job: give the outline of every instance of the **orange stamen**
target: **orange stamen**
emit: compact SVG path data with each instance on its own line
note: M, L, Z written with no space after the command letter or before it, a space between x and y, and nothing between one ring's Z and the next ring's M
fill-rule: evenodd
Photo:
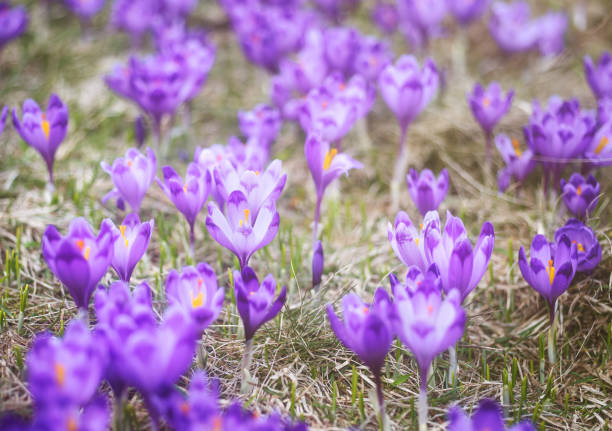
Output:
M59 387L63 387L65 383L65 368L59 363L55 363L54 367L55 371L55 374L56 382Z
M607 145L609 143L609 139L607 136L603 136L598 145L594 151L595 154L599 154Z
M554 280L555 274L555 270L552 259L550 259L548 263L547 274L548 272L550 284L552 285Z
M323 167L324 171L329 169L334 158L338 153L338 151L336 148L332 148L332 149L327 151L324 160Z
M198 294L195 298L193 295L193 292L190 292L192 306L193 308L197 308L202 306L204 301L203 293L200 290Z
M185 415L189 413L190 409L190 405L186 402L183 402L180 407L181 412Z
M78 431L78 426L75 419L72 417L71 416L68 420L67 425L67 430L70 431Z
M42 115L41 128L42 128L47 140L49 140L50 132L50 124L46 119L46 117L44 113Z
M576 190L578 195L580 196L582 193L582 191L581 186L578 186Z
M515 152L518 157L521 157L522 153L522 150L520 149L520 145L518 140L515 138L512 139L512 144L514 148Z
M84 245L84 241L80 239L75 241L75 245L78 247L79 251L83 251Z

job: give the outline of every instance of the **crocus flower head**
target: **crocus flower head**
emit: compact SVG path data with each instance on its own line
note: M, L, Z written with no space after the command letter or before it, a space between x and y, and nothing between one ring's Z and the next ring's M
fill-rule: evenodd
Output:
M239 190L243 192L247 199L249 206L253 212L252 216L256 218L258 216L260 208L269 201L276 202L283 190L286 183L287 176L282 169L282 162L276 159L268 166L264 172L237 169L229 160L225 159L218 163L214 170L213 178L217 188L218 193L224 203L233 191Z
M486 11L490 4L490 0L447 0L449 10L461 25L465 26L481 17Z
M206 225L209 233L217 242L235 254L242 268L246 267L250 258L253 253L271 242L278 232L279 224L279 217L274 201L269 200L260 208L256 218L254 210L250 205L243 191L237 190L230 194L227 200L227 216L223 214L216 203L209 201L208 210L209 214L206 219Z
M380 376L385 359L395 335L391 325L390 315L392 308L392 303L386 291L379 287L375 292L373 304L365 303L356 293L349 293L342 298L342 313L344 322L336 315L331 304L327 304L327 313L332 329L340 341L357 355L375 376Z
M53 184L53 166L56 151L66 136L68 125L68 108L60 98L56 95L52 94L49 99L46 111L42 111L37 103L33 99L28 99L24 102L22 110L22 119L20 121L15 108L12 113L14 126L24 141L38 151L45 161L48 169L50 183Z
M75 14L81 19L90 20L94 16L100 12L105 6L106 0L64 0L65 5Z
M568 18L566 14L562 12L549 12L534 20L534 24L538 29L539 34L538 41L538 48L542 56L549 56L556 55L562 52L564 48L564 39L568 24Z
M489 399L480 400L479 406L470 419L460 407L456 406L450 408L448 414L448 418L450 422L448 431L482 431L486 430L493 431L507 431L504 422L502 409L496 401ZM536 429L530 421L524 421L508 429L508 431L535 431Z
M181 273L175 270L171 270L166 281L166 293L170 305L175 304L180 307L192 317L199 330L202 331L207 328L210 324L216 320L223 306L224 296L224 288L218 288L216 276L212 268L207 263L201 262L196 267L188 266L183 268Z
M445 197L449 187L448 172L446 169L442 169L437 179L431 170L426 169L419 173L412 168L407 176L408 190L413 201L421 214L425 216L427 212L438 209L438 207Z
M419 50L431 39L441 33L441 24L448 11L447 0L430 0L426 2L418 0L405 0L397 2L400 18L400 29L414 49Z
M559 171L568 161L583 154L586 148L593 138L592 134L596 125L594 114L589 111L581 111L579 102L575 99L564 101L555 96L551 97L545 110L541 108L539 102L535 101L533 105L534 110L530 119L530 123L524 130L527 139L527 143L534 153L546 159L542 163L546 167Z
M193 230L197 216L207 199L211 188L211 177L210 172L202 169L195 163L190 163L187 170L186 176L184 182L172 167L168 166L164 166L162 170L164 179L163 182L157 177L156 180L158 184L167 196L174 204L179 211L184 215L192 230Z
M591 271L598 265L602 257L602 250L596 235L592 229L576 219L569 219L563 227L559 228L555 233L555 242L559 243L564 235L568 237L572 243L576 245L577 253L577 262L576 271L579 272Z
M248 138L257 138L263 145L268 146L275 140L281 128L282 124L280 113L276 108L265 104L256 105L252 111L238 111L238 118L241 132Z
M573 173L568 181L561 179L561 188L563 201L568 209L577 217L583 219L590 213L594 211L599 201L600 191L600 185L593 175L589 175L586 179L578 173Z
M272 274L267 275L260 285L256 273L249 267L244 267L241 272L234 271L234 287L237 307L243 323L245 334L245 340L249 341L261 326L278 315L286 300L286 286L284 286L275 300L274 296L276 289L276 283Z
M114 185L114 189L103 198L103 202L113 197L117 197L123 201L128 203L135 214L139 212L142 200L153 181L157 170L156 157L152 149L148 148L146 156L135 148L131 148L126 152L125 157L116 158L111 167L107 162L101 162L101 167L110 175Z
M382 71L388 64L392 63L393 55L387 43L371 36L361 37L359 49L354 59L353 67L357 75L361 75L369 82L376 83L379 76Z
M590 56L584 56L584 66L587 80L595 96L599 99L609 98L612 99L612 57L609 52L606 51L601 54L597 63L594 63Z
M533 152L530 148L522 149L519 140L515 138L511 139L505 134L496 135L494 142L502 157L507 166L500 171L498 178L499 187L502 192L506 190L512 178L521 183L535 167L535 160L533 160Z
M591 166L598 167L607 166L612 164L612 120L608 120L607 122L601 125L594 135L593 138L586 148L584 157L590 162L588 162Z
M2 1L4 2L0 2L0 50L11 40L18 37L26 30L28 23L28 17L26 9L24 6L17 6L12 9L8 2Z
M561 234L556 244L550 244L544 235L536 235L532 241L529 262L522 246L519 252L519 267L526 282L533 288L547 301L549 308L551 325L554 319L555 304L558 297L568 289L574 277L577 266L577 245L572 243L567 235Z
M403 55L396 62L385 67L379 77L379 89L383 98L388 106L398 119L401 128L404 132L410 124L416 117L429 103L437 91L439 80L439 75L433 60L427 59L421 69L415 57L408 55Z
M147 138L147 130L145 121L142 115L139 115L134 122L134 138L136 142L138 148L141 148Z
M138 263L145 253L150 240L154 225L154 220L141 223L137 214L131 213L126 216L121 225L117 228L113 223L112 228L114 239L114 250L111 265L121 280L129 282L133 271Z
M419 289L424 280L428 280L432 282L434 287L436 287L442 293L438 267L433 263L426 271L422 271L418 266L409 266L404 283L401 283L395 274L390 274L391 287L394 298L397 300L407 295L410 296L414 295Z
M442 232L439 220L430 222L426 225L424 237L426 258L429 264L435 263L439 269L442 287L447 294L453 289L457 289L460 293L460 298L462 302L477 285L486 271L493 251L495 237L493 225L489 222L485 222L475 246L472 245L461 219L452 215L448 210L446 223ZM436 217L438 213L432 212L432 217Z
M427 214L423 223L419 226L414 225L407 213L400 211L396 216L394 224L388 223L388 239L396 255L407 267L414 266L418 267L423 271L427 271L428 263L425 253L425 249L424 234L426 226L431 222L439 222L436 212L431 212Z
M107 363L107 357L106 346L98 333L91 333L83 319L75 319L68 324L62 339L55 337L48 333L39 334L36 338L30 351L27 356L29 390L33 397L37 410L45 410L50 411L66 406L81 406L87 404L95 394L102 380Z
M73 430L104 431L108 430L111 422L111 412L109 406L109 400L103 395L98 395L93 397L91 401L84 405L69 405L55 406L54 408L41 410L35 410L33 423L30 428L18 428L19 431L26 429L45 430Z
M71 222L67 236L62 237L54 225L49 225L45 231L42 242L42 249L44 258L52 272L66 287L79 308L86 310L92 293L98 283L105 274L112 261L114 248L113 244L115 239L112 229L112 222L107 219L102 222L99 233L96 237L90 226L84 218L76 218Z
M531 18L530 6L527 2L518 0L510 3L500 2L496 2L491 6L492 14L489 23L489 31L501 49L507 52L512 52L527 51L535 47L540 36L538 25Z
M156 2L148 0L114 0L112 4L110 19L114 28L130 34L135 45L139 44L142 35L151 28L151 24L159 12Z
M338 27L327 29L324 34L324 46L325 58L331 70L335 72L340 72L343 77L348 77L352 69L354 58L359 49L360 39L360 35L355 29L346 27Z
M372 12L372 19L379 29L388 34L392 34L397 30L399 22L399 15L397 7L394 3L387 3L379 1L373 9Z
M329 143L312 134L306 139L305 148L305 156L314 181L318 197L322 198L326 188L331 182L343 174L347 175L351 169L361 169L364 165L345 154L340 152L335 148L330 148Z
M475 118L487 135L491 134L495 126L508 111L512 103L514 91L510 90L504 95L500 86L497 82L493 82L485 89L481 84L477 83L471 93L467 95L468 103Z
M399 339L414 355L420 368L421 378L421 390L426 390L427 372L434 358L439 354L457 343L463 334L467 315L461 305L461 294L457 289L453 289L442 299L441 292L432 279L425 278L421 283L418 289L411 295L402 295L396 299L394 306L393 325Z

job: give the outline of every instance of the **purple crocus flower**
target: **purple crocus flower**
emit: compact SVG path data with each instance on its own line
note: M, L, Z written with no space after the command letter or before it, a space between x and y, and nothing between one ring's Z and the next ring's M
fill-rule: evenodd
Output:
M170 305L176 305L181 308L192 317L197 327L200 331L204 331L210 324L216 320L223 306L224 296L224 288L218 288L216 276L213 269L206 263L202 262L195 267L191 266L187 266L183 268L181 273L175 270L171 270L166 280L166 294Z
M117 29L126 32L131 35L133 47L139 47L142 36L151 28L151 24L158 15L159 9L156 1L148 0L114 0L111 9L111 24Z
M500 191L504 192L508 187L513 177L520 185L531 171L535 168L535 161L533 158L533 151L528 148L523 150L517 138L510 139L506 134L500 134L495 137L495 144L507 166L499 172L498 181Z
M458 22L463 26L466 26L481 17L486 11L490 4L490 0L447 0L447 4L450 11Z
M495 237L493 225L489 222L484 223L476 245L473 247L460 217L455 217L447 210L446 223L442 232L439 220L431 221L426 225L424 237L426 258L429 264L435 263L439 269L442 287L447 294L453 289L457 289L460 293L460 299L462 303L480 281L487 269L494 247ZM437 213L433 212L436 219Z
M584 157L588 160L588 164L595 167L607 166L612 164L612 120L609 121L600 126L595 133L590 143L586 148Z
M28 99L24 102L22 110L22 120L20 121L17 114L17 110L13 109L12 113L14 126L24 141L38 151L46 162L49 176L49 183L53 186L53 166L56 151L66 136L68 125L68 108L64 103L56 94L52 94L49 99L46 111L42 111L37 103L33 99Z
M34 400L37 411L44 410L48 412L70 406L81 406L87 404L95 394L101 382L107 363L107 357L106 346L98 333L91 333L82 319L75 319L68 324L62 339L57 338L48 333L38 334L27 357L28 381L29 390Z
M260 208L268 201L276 202L283 190L288 176L282 171L282 162L277 159L271 162L264 172L249 170L238 171L230 161L226 159L218 163L214 168L214 179L221 201L225 202L233 191L239 190L243 192L247 199L254 218L258 216Z
M55 226L50 225L46 228L42 241L42 249L44 258L54 275L65 285L76 304L81 309L86 310L92 293L98 283L107 271L112 261L114 249L113 245L115 238L112 231L112 222L107 219L102 222L97 238L86 220L80 217L73 220L70 224L68 236L62 237Z
M407 267L414 266L419 267L422 271L426 271L428 264L424 249L425 245L424 238L425 227L431 222L438 222L437 213L433 212L426 214L423 224L417 228L412 222L407 213L400 211L396 216L394 224L388 223L388 239L396 255Z
M65 5L69 9L81 19L89 21L90 20L103 9L106 3L106 0L64 0Z
M94 431L104 431L108 430L111 423L111 413L108 399L102 395L98 395L85 405L73 405L57 407L49 410L35 411L33 425L29 428L19 428L20 431L24 429L39 430L71 430Z
M536 235L532 241L529 261L528 263L523 246L520 250L518 264L525 281L541 295L548 302L551 328L554 320L556 299L568 289L575 275L577 264L577 245L572 243L568 235L562 234L554 244L550 244L544 235Z
M461 408L456 406L450 408L448 412L449 425L448 431L482 431L486 430L493 431L506 431L506 427L504 423L502 407L495 401L490 399L484 399L479 402L479 406L470 419ZM530 421L524 421L508 429L508 431L535 431L536 429Z
M195 224L197 216L208 198L211 188L211 177L210 172L202 169L195 163L189 163L184 182L172 167L168 166L164 166L162 170L164 179L163 182L156 176L156 181L160 187L177 208L185 217L190 227L190 238L191 252L193 257L194 252L193 248L195 239Z
M0 117L0 136L1 136L4 130L6 122L6 120L8 112L8 107L6 106L4 106L1 112Z
M351 169L361 169L364 165L345 154L339 152L337 148L331 148L328 142L314 135L310 135L306 140L304 149L307 162L314 182L317 195L317 199L313 232L313 248L316 241L322 200L327 186L334 180L344 174L347 176Z
M489 31L501 49L507 52L513 52L526 51L532 49L538 42L540 35L537 24L531 18L531 13L529 4L524 1L515 1L511 3L496 2L491 6L492 14L489 23Z
M388 64L392 63L393 55L388 43L371 36L361 37L359 48L355 56L353 64L353 68L356 74L363 76L369 82L376 83L379 76L382 71Z
M354 28L340 27L327 29L324 34L324 53L327 63L332 71L340 72L343 77L348 77L352 70L354 58L359 49L360 41L360 34Z
M265 146L269 146L276 138L281 129L282 123L280 112L275 108L265 104L259 104L251 111L238 111L238 118L241 132L248 138L256 138Z
M400 18L400 29L408 40L414 49L419 50L431 39L441 33L441 23L448 11L446 0L431 0L424 2L420 0L404 0L398 2L398 7Z
M116 158L111 167L107 162L101 162L101 167L110 175L114 185L114 189L105 196L102 200L102 203L113 197L117 197L130 205L132 212L137 213L139 212L142 200L154 179L157 168L156 157L154 151L148 147L146 156L142 154L137 148L131 148L126 152L125 157Z
M251 268L247 266L240 272L234 270L234 289L238 311L241 317L244 328L245 339L247 343L252 339L256 331L264 324L278 315L285 303L286 299L286 286L283 287L275 300L274 296L276 289L276 283L272 274L268 274L260 284L256 274Z
M393 64L388 65L382 72L379 78L379 89L383 98L398 120L404 136L408 127L416 117L429 103L437 91L439 79L438 71L433 60L427 59L421 69L415 57L408 55L402 55L393 66Z
M563 227L559 228L555 233L555 242L559 243L565 234L573 244L576 244L577 254L577 263L576 272L587 272L593 270L600 262L602 258L602 250L596 235L592 229L576 219L569 219Z
M466 314L461 305L461 293L457 288L449 291L443 301L440 290L432 279L425 278L414 294L402 295L396 299L394 306L393 321L394 329L400 340L414 355L420 370L419 425L422 430L427 420L427 374L432 361L437 355L455 345L464 333Z
M379 404L381 413L384 412L381 375L385 360L395 335L391 319L393 305L386 291L382 287L375 291L373 304L365 303L356 293L349 293L342 298L342 313L344 322L336 315L331 304L327 304L327 315L332 329L340 341L357 355L370 370L374 376Z
M133 213L127 215L119 227L112 225L113 236L115 237L114 244L114 250L111 265L121 280L129 282L133 271L138 263L145 253L150 240L154 225L154 220L141 223L137 214Z
M9 3L4 1L0 3L0 50L9 42L13 39L19 37L26 29L28 25L28 17L26 8L23 6L17 6L12 9Z
M507 113L511 106L514 93L512 89L503 95L501 87L497 82L492 82L485 90L480 83L476 84L472 92L466 96L473 115L484 131L486 144L486 156L487 164L490 165L492 156L492 145L493 129L503 116Z
M406 178L408 186L408 190L412 199L422 216L425 216L428 211L437 210L446 195L449 186L448 171L445 169L442 170L437 178L431 170L426 169L419 173L412 168Z
M562 167L574 158L582 155L593 137L593 132L596 125L594 114L589 111L581 111L579 102L575 99L564 101L557 97L551 97L545 110L541 108L538 101L534 101L533 106L534 111L530 119L530 124L524 128L528 145L534 153L544 159L542 163L545 170L545 181L548 176L549 169L553 171L555 187L559 182Z
M606 51L601 54L597 63L594 63L590 56L584 56L584 66L587 80L596 98L601 99L607 98L612 99L612 57L609 52Z
M388 34L392 34L397 30L399 22L399 13L396 4L378 1L372 12L372 19L379 29Z
M226 217L215 202L209 202L208 207L209 214L206 219L206 226L211 236L220 244L235 254L242 268L246 267L250 258L253 253L271 242L278 232L279 224L279 215L276 209L274 201L268 200L259 210L257 217L254 216L255 212L250 206L246 196L242 191L236 190L230 194L227 200L227 215Z
M539 34L538 41L538 47L541 55L546 56L556 55L562 52L564 48L564 38L568 25L568 18L566 14L562 12L550 12L543 15L534 20L534 24L538 29Z
M577 217L583 219L596 208L599 201L600 191L600 185L593 175L589 175L586 179L578 173L573 173L568 181L561 179L560 183L563 201L568 209Z
M432 282L434 287L438 288L438 291L442 292L439 275L439 271L436 265L432 264L426 271L422 271L418 266L409 266L404 283L400 282L395 274L390 274L391 289L395 300L399 300L407 295L412 296L419 290L422 283L426 280Z

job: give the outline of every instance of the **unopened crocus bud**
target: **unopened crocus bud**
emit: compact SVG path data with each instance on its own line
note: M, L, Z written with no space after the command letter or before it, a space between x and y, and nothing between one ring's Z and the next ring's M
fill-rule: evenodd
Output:
M321 283L322 276L324 268L324 256L322 244L320 240L316 244L313 255L312 264L312 281L314 289L318 289Z
M599 99L612 98L612 55L608 52L604 52L599 58L598 62L595 64L589 55L584 58L584 66L587 80L595 96Z
M134 125L134 135L137 146L139 149L143 145L147 137L147 131L144 119L142 115L135 120Z
M448 172L446 169L442 169L437 179L431 170L426 169L419 173L412 168L406 178L409 192L414 203L423 217L427 212L437 210L439 206L444 199L448 190L449 185Z

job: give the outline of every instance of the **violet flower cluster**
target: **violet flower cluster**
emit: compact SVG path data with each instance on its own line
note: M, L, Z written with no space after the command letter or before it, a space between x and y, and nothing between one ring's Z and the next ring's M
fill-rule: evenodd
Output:
M3 0L0 4L0 51L9 42L24 33L28 25L28 17L26 9L24 6L19 6L11 7L9 3Z

